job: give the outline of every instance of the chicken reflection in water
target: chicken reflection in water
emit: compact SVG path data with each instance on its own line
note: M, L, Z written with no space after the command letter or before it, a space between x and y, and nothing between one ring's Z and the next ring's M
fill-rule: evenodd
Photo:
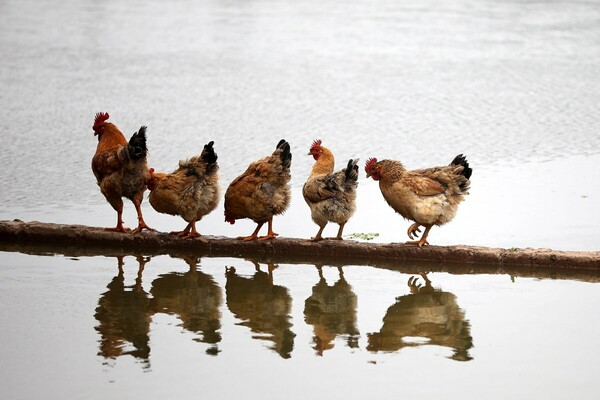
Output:
M151 291L152 296L151 305L153 311L159 313L176 314L181 319L183 328L197 333L201 336L195 340L211 345L205 352L210 355L215 355L219 353L218 344L221 340L221 316L220 307L223 301L222 290L210 275L197 270L198 259L194 257L182 257L189 266L189 271L183 274L179 273L171 273L162 275L153 281Z
M342 268L338 266L339 278L333 286L329 286L324 278L321 266L317 266L320 281L313 287L311 296L306 299L304 312L305 316L305 322L313 326L315 336L313 338L317 355L322 356L325 351L334 348L333 342L337 335L345 336L347 345L351 348L358 348L359 331L356 325L357 296L345 279Z
M125 286L124 272L123 268L124 264L123 257L118 258L118 273L107 286L108 291L102 294L99 300L95 315L99 325L95 328L101 335L99 355L113 360L122 355L130 355L142 361L145 367L149 367L149 356L150 352L149 335L151 316L148 310L149 302L148 294L142 289L142 275L145 265L150 259L139 256L136 258L139 265L135 286Z
M367 350L374 352L380 351L389 352L397 351L405 347L411 347L425 345L437 345L454 349L454 354L449 358L459 361L467 361L472 359L469 354L469 350L473 347L469 321L465 319L463 311L458 307L455 294L432 288L431 282L425 273L420 273L426 285L418 284L418 278L413 277L409 278L408 284L411 294L398 297L395 304L389 307L383 320L383 325L379 332L368 334L368 345ZM409 340L416 337L428 339L427 343L420 341L416 342Z
M287 288L273 284L273 270L278 267L269 263L267 273L261 270L259 264L254 262L255 272L252 277L245 277L238 275L234 267L226 268L226 300L228 308L238 319L243 320L238 325L247 326L254 334L252 338L273 342L271 349L276 352L283 358L287 359L291 357L291 353L293 349L295 335L291 330L290 316L292 300Z

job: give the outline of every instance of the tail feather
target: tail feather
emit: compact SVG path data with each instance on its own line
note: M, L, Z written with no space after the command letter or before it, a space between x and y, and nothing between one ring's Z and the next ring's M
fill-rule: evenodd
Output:
M462 172L461 173L466 179L470 179L471 175L472 175L472 171L466 158L463 154L458 154L451 163L451 165L462 166L463 168Z
M360 159L350 159L348 162L347 166L345 169L345 181L348 182L355 182L358 180L359 174L358 169L359 169L357 164L359 160Z
M142 126L137 132L133 134L129 141L128 146L128 152L130 156L133 160L139 160L144 158L147 156L146 135L147 126Z
M283 140L280 140L277 146L277 150L281 150L280 157L280 158L282 165L283 170L287 170L290 168L291 164L292 157L290 145L289 144L286 140L282 139Z
M468 162L463 154L459 154L453 160L450 165L462 166L463 168L461 174L465 179L463 182L459 183L459 188L464 192L468 191L470 187L470 182L469 180L472 174L472 170L470 167Z
M217 164L216 164L218 156L214 150L213 146L215 141L211 141L205 145L203 150L201 154L201 158L203 159L206 164L206 170L208 174L213 171Z

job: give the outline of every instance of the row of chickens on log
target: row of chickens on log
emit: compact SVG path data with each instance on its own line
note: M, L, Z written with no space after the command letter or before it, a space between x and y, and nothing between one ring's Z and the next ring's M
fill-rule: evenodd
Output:
M133 233L152 229L144 221L141 205L146 188L150 190L149 203L158 212L182 217L188 224L182 231L172 232L184 238L194 238L200 236L196 228L196 222L217 208L220 197L218 158L212 141L205 145L200 155L179 162L178 168L172 173L155 172L147 163L146 127L142 126L128 141L117 127L108 121L109 115L101 112L96 114L93 129L98 138L98 146L92 160L92 169L102 193L117 213L117 226L108 230L120 232L129 231L122 225L123 198L131 199L137 211L138 224ZM408 229L409 243L421 246L428 244L427 237L432 226L445 224L454 218L459 204L468 193L472 171L466 158L462 154L455 157L449 165L419 170L408 170L398 161L369 158L365 166L366 176L378 181L384 199L397 213L414 222ZM238 238L245 240L263 240L275 238L278 234L273 231L273 217L283 213L291 202L290 173L292 156L289 142L282 139L277 144L273 153L250 164L246 171L232 181L224 195L225 221L233 224L238 219L250 218L258 225L251 235ZM303 187L303 197L310 208L313 221L320 227L312 241L322 240L324 227L331 221L340 226L335 239L342 239L344 226L355 212L358 181L358 159L350 159L344 169L334 172L334 154L316 139L308 152L315 160L311 173ZM257 236L265 222L269 225L266 236ZM419 239L421 226L425 230Z

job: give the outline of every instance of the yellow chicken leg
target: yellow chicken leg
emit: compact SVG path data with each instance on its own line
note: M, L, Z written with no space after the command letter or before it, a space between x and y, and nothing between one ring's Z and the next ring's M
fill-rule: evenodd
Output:
M150 231L154 231L156 230L152 228L147 225L144 220L142 215L141 206L141 199L140 201L134 200L133 202L135 206L138 216L138 227L131 232L134 234L141 232L144 228Z
M342 237L345 224L346 223L342 223L340 224L339 225L339 229L336 237L334 238L337 240L343 240L343 237Z
M121 202L120 206L116 205L117 213L117 226L114 228L104 228L105 231L119 232L123 233L132 230L129 228L125 228L123 225L122 213L123 209L123 205Z
M191 227L192 223L191 222L181 231L171 231L170 234L180 236L186 236L189 234Z
M259 222L253 233L249 236L244 236L238 237L238 239L246 241L249 241L257 239L259 230L260 230L264 223L262 221L260 224Z
M197 221L194 221L190 222L189 226L191 226L191 231L183 237L185 238L183 239L193 239L201 236L197 231L195 226L195 222Z
M273 239L280 235L277 233L273 232L272 227L272 219L271 217L268 221L268 231L266 236L259 237L259 240L268 240Z
M314 241L319 241L323 240L322 233L326 225L326 224L322 226L321 226L315 237L313 237L309 240Z

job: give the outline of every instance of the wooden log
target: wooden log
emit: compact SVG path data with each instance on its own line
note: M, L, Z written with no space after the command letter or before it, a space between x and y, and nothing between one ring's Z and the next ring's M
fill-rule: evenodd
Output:
M371 265L394 269L449 271L459 273L493 273L515 271L520 275L541 275L545 277L572 276L575 271L586 271L587 278L600 276L600 252L581 252L526 248L520 249L508 249L461 245L455 246L427 246L422 248L401 243L374 243L349 240L325 240L317 242L295 238L279 238L268 241L242 241L234 238L205 236L191 240L186 240L167 233L145 231L138 234L109 232L101 228L78 225L15 221L0 221L0 251L18 251L33 254L62 254L72 256L156 255L167 254L174 256L197 256L249 258L263 262L300 263L330 265Z

